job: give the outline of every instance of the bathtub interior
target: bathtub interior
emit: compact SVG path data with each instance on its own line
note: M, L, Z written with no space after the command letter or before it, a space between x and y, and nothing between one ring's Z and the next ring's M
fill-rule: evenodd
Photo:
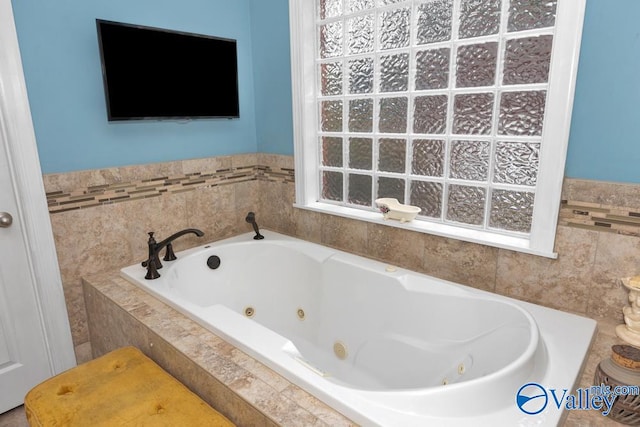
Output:
M364 425L403 425L407 426L440 425L515 425L524 419L514 402L515 391L528 381L570 388L575 385L595 330L595 322L578 316L515 300L387 265L333 249L264 230L265 240L254 241L249 233L178 253L178 261L165 263L160 279L147 281L139 264L121 269L121 275L244 351L353 420ZM525 419L537 425L556 425L562 417L561 409ZM214 255L220 258L220 267L213 270L207 266L207 259Z
M386 271L385 265L319 246L299 245L295 242L272 239L257 242L236 242L223 245L208 245L165 267L161 280L148 282L163 287L171 299L188 303L204 312L218 304L249 318L290 341L283 352L331 382L353 388L372 391L423 389L466 382L491 375L526 357L531 357L537 340L535 324L519 307L494 299L480 298L450 286L431 292L429 284L417 285L415 275L403 270ZM217 256L220 260L219 268L212 269L207 266L207 258Z
M239 313L244 311L249 301L271 301L274 295L294 301L305 299L314 299L315 295L310 294L317 284L322 260L330 256L332 252L310 254L302 252L293 247L267 242L264 246L260 240L256 245L252 242L239 242L223 246L207 246L180 259L180 263L171 263L164 269L163 278L158 284L170 292L197 306L205 307L217 304L222 304ZM215 269L208 268L206 260L211 256L220 257L220 266ZM265 320L266 312L259 315ZM291 287L292 282L297 285Z
M407 291L402 284L407 275L403 272L395 274L380 271L380 266L366 268L338 255L327 259L323 264L320 277L322 294L315 300L309 311L309 318L315 321L300 335L287 330L279 332L291 339L302 357L328 374L328 380L351 387L368 390L394 390L421 389L468 381L494 373L513 363L529 349L535 332L529 319L518 308L496 301L479 299L461 295L432 294L428 292ZM496 346L509 348L504 352L496 354Z

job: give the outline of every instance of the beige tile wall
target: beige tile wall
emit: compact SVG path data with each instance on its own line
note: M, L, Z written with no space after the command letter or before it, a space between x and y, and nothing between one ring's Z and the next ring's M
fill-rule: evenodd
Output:
M260 226L449 280L551 307L613 322L622 321L621 307L626 304L626 293L616 279L640 273L640 213L640 186L566 179L556 243L559 258L555 260L293 208L294 195L293 157L264 154L232 156L44 176L74 342L79 360L89 358L87 322L80 278L84 275L107 271L144 260L146 252L147 231L155 231L160 239L182 228L196 227L206 232L204 240L209 241L252 230L244 221L245 213L254 210ZM176 251L200 244L204 241L190 236L176 241Z
M202 159L129 167L46 175L44 179L53 231L77 359L83 361L91 357L86 313L81 285L81 277L91 274L115 269L144 260L147 253L147 232L154 231L158 240L184 228L197 227L206 233L202 239L189 235L178 239L174 246L176 251L252 230L244 220L247 212L256 211L260 220L260 187L262 183L293 181L293 170L276 170L260 162L257 154Z

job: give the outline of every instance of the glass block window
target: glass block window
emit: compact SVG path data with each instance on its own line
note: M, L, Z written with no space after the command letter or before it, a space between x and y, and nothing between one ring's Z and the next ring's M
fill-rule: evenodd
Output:
M558 205L545 192L552 187L558 196L563 175L549 153L565 157L569 120L554 120L559 114L570 113L577 61L566 61L567 54L576 60L585 0L561 3L555 0L313 0L292 4L294 12L304 23L292 37L292 46L300 46L300 99L305 151L315 148L314 186L304 185L306 195L298 199L298 204L322 204L377 213L376 198L391 197L422 208L417 221L442 225L446 235L459 233L452 229L474 230L485 236L492 234L530 241L537 239L536 212ZM555 224L552 214L539 224ZM563 60L551 67L555 57ZM304 170L304 180L312 174Z

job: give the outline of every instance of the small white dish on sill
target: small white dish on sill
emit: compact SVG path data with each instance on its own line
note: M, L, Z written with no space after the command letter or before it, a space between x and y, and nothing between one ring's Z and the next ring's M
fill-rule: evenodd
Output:
M422 209L416 206L401 204L396 198L380 198L375 200L375 201L383 215L384 220L391 219L398 220L402 223L412 221Z

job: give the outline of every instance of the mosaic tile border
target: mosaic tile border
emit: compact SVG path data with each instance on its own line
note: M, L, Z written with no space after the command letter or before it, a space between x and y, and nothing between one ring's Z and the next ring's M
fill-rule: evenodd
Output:
M221 168L214 171L204 171L166 175L150 178L83 187L67 191L51 191L46 193L49 214L54 214L104 205L191 191L195 189L227 185L249 181L259 181L289 183L295 183L294 168L264 165L265 159L258 159L255 164ZM564 182L565 197L561 202L558 224L575 228L640 237L640 206L633 208L617 206L589 201L580 201L575 199L591 200L590 196L580 187L581 181L568 179ZM610 190L606 194L620 193L620 185L605 183L598 183L605 190ZM634 201L640 195L640 185L627 185L622 189L632 192ZM589 182L586 188L593 188L593 183ZM622 200L606 200L611 202L627 200L628 196Z
M263 165L250 165L220 169L213 172L197 172L174 176L162 176L148 179L93 186L66 191L54 191L46 193L47 202L49 213L53 214L110 204L160 196L164 194L172 194L190 191L200 188L228 185L248 181L260 181L294 183L294 170L287 168L274 168Z
M608 232L625 235L640 237L640 210L606 205L596 203L567 200L562 200L559 217L559 225L592 230L602 232Z

